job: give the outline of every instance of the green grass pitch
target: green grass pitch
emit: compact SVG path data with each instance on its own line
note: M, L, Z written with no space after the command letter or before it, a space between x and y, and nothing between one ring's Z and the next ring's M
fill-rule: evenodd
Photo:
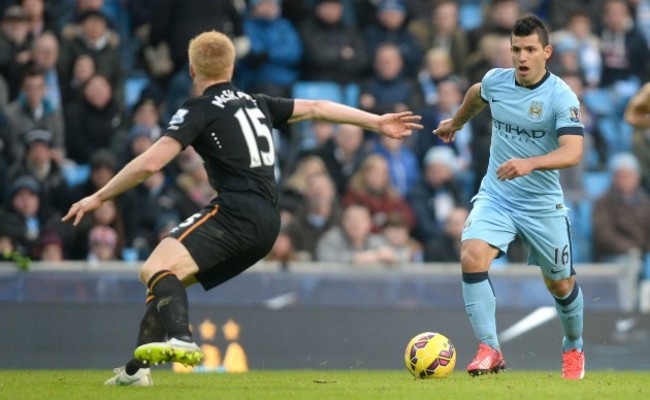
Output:
M252 399L258 400L289 399L409 399L522 399L529 400L572 399L608 399L650 399L650 374L646 371L588 371L584 381L562 381L558 371L508 371L499 374L473 378L458 370L445 379L415 380L405 371L369 371L353 370L349 371L311 370L253 371L241 374L175 374L168 370L160 369L153 371L154 387L107 387L102 385L103 381L111 376L111 371L87 370L0 370L0 399L34 400L83 399L101 400L118 399L141 400L162 399Z

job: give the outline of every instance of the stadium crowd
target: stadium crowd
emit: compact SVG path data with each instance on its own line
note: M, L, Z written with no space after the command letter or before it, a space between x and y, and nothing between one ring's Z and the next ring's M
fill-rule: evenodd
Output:
M0 0L0 186L3 190L0 214L0 258L25 264L25 260L143 260L166 233L215 195L199 158L190 147L173 164L116 200L106 203L75 229L59 222L71 203L102 187L118 169L155 142L178 107L193 94L187 64L186 43L198 33L214 29L227 33L237 46L238 58L234 82L245 91L288 97L333 99L377 113L410 110L422 115L425 129L405 141L374 137L358 128L317 122L278 127L275 133L283 227L269 259L289 263L295 260L392 264L459 260L459 239L472 198L486 169L491 133L490 113L487 109L460 131L452 144L443 143L430 133L438 122L453 115L466 89L490 69L511 67L510 30L517 17L532 12L543 18L551 30L554 52L549 69L566 81L581 99L586 147L581 166L560 172L574 230L575 262L612 261L634 248L650 252L650 130L634 129L622 119L627 102L650 77L650 0L182 0ZM515 244L506 259L523 262L527 255Z

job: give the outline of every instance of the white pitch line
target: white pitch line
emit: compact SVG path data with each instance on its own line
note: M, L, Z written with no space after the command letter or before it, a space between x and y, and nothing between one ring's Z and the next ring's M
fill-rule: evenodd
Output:
M530 314L499 334L499 341L503 343L507 342L530 331L543 324L551 320L557 316L557 312L555 308L556 307L546 306L537 309Z
M280 309L286 307L291 304L295 302L297 298L296 293L290 292L266 300L264 303L267 308L274 309Z

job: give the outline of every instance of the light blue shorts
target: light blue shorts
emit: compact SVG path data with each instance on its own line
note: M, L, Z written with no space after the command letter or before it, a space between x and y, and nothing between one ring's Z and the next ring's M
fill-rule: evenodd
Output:
M566 215L559 215L541 216L509 209L493 201L485 199L477 199L464 227L462 235L462 241L470 239L480 239L500 250L499 257L506 253L510 243L519 235L529 248L528 265L539 266L546 277L553 280L565 279L576 273L573 267L570 223Z

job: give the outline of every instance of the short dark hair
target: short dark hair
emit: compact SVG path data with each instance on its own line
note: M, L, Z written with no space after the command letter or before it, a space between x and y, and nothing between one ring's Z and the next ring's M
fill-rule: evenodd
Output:
M518 37L523 37L531 35L535 33L537 34L541 43L545 48L549 43L549 33L543 21L538 17L532 14L530 14L521 18L516 21L512 31L512 34Z

